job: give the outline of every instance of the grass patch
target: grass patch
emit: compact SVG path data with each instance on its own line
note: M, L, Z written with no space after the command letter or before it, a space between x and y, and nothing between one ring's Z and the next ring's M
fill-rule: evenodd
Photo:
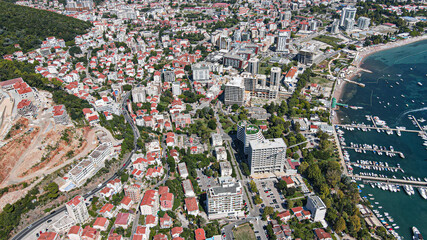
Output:
M338 46L338 42L341 42L342 40L338 38L333 37L324 35L320 35L322 36L318 36L312 39L322 42L323 42L334 47L337 47Z
M253 230L250 226L251 225L247 224L247 223L240 226L239 226L233 230L233 234L236 240L256 240L254 231Z

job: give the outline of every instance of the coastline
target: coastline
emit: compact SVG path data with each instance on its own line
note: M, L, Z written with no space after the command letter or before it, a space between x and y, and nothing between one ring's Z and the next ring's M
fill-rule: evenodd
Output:
M423 35L417 37L401 40L394 42L390 42L386 44L381 44L369 46L358 50L356 55L352 63L353 66L351 66L346 70L345 75L348 75L347 79L352 80L362 71L365 70L361 66L366 58L375 53L394 48L403 46L420 41L427 40L427 35ZM337 81L332 93L332 97L336 98L338 103L342 97L344 93L344 89L347 83L346 81L337 80ZM339 124L340 122L339 117L337 111L334 111L335 113L332 119L332 124Z

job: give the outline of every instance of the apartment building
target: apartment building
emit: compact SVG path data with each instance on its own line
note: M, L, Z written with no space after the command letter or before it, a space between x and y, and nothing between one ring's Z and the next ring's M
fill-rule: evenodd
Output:
M209 188L207 192L207 210L209 219L216 219L230 217L235 218L244 216L244 212L241 210L243 206L243 190L240 182L224 182L219 186Z
M73 199L66 203L66 208L69 216L77 223L84 223L89 217L88 211L84 201L84 198L81 196L75 196Z
M269 173L278 172L283 172L284 166L286 159L286 151L287 147L285 143L282 138L276 138L274 139L252 140L249 143L249 152L248 161L251 172L251 174L264 173L271 172Z

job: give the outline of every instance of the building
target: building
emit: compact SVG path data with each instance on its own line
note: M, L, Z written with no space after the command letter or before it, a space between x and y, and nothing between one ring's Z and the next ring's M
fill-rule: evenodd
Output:
M199 206L196 198L194 197L188 197L190 198L185 198L185 208L188 214L191 215L197 216L199 213Z
M274 86L276 87L280 86L281 82L281 68L277 67L273 67L271 68L270 81L270 86Z
M258 126L252 124L248 124L246 121L242 121L237 124L237 139L241 141L243 143L244 147L244 153L247 154L249 153L249 142L252 140L262 140L265 138L264 137Z
M248 66L247 71L251 73L253 75L254 75L258 74L259 70L259 59L257 58L250 58L248 62Z
M241 77L233 77L233 79L225 85L224 97L224 101L226 105L231 105L236 104L240 106L243 105L245 88L244 87L244 79Z
M215 147L215 154L217 161L226 161L227 159L227 153L225 147L221 146L217 147Z
M280 19L281 21L286 20L290 20L292 16L292 15L291 11L283 11L285 12L281 12L280 15Z
M340 21L338 19L334 19L333 23L331 24L330 31L331 33L335 34L339 33L339 27Z
M224 55L223 63L225 67L230 66L234 68L239 69L243 67L244 63L244 58L239 55L231 54L226 54L227 55Z
M53 106L52 111L53 118L55 122L55 124L61 124L66 125L70 122L69 121L68 115L66 109L64 105L55 105L57 106Z
M188 179L187 179L182 182L182 184L184 193L186 197L195 197L195 195L193 187L191 181Z
M298 61L303 64L310 65L312 65L314 62L314 58L316 50L317 52L317 48L315 45L312 45L305 47L300 50L297 56Z
M140 205L141 216L142 215L155 215L157 212L159 207L158 204L158 192L155 190L147 190L145 193Z
M172 85L172 94L175 96L181 95L182 93L181 89L180 82L174 82Z
M199 228L195 230L195 240L205 240L206 238L204 229L200 228Z
M306 208L311 212L313 220L315 222L323 220L325 216L327 210L326 206L322 200L317 196L309 196L307 199L307 203Z
M132 101L136 103L142 103L146 102L146 95L145 88L142 86L138 86L132 89Z
M66 203L66 207L68 214L76 223L80 223L81 224L85 222L89 217L88 211L84 201L84 198L81 196L75 196L73 199Z
M230 217L235 218L244 216L244 212L242 211L243 203L243 190L240 182L228 182L226 183L222 183L221 186L217 186L209 188L207 192L207 213L209 219L216 219Z
M210 77L209 73L210 71L209 67L206 62L201 62L199 63L193 64L191 67L192 71L193 81L200 82L205 82L209 81Z
M212 133L211 135L212 141L212 147L221 146L222 146L223 143L221 134L216 133Z
M60 238L59 234L58 234L54 232L42 232L44 233L40 233L40 235L38 239L36 240L59 240Z
M370 18L364 17L359 17L357 21L357 25L359 29L363 30L367 30L369 28L370 22Z
M357 9L356 8L351 6L348 6L342 9L342 10L340 22L340 26L344 26L345 22L345 20L353 20L353 22L354 22L356 14Z
M285 143L282 138L274 138L276 139L260 140L251 140L249 143L249 154L248 161L251 174L264 173L268 172L270 173L277 172L281 172L284 170L284 166L286 159L286 151L287 147Z
M65 8L68 11L92 11L95 5L93 1L91 0L75 0L77 1L71 0L67 0Z
M175 75L174 71L164 71L163 74L163 78L165 82L174 82L175 80Z
M231 176L232 174L232 168L230 162L226 161L218 163L220 164L220 172L222 177L224 177Z
M332 239L331 235L324 230L324 229L319 228L314 230L315 234L315 240L332 240Z
M177 167L178 167L178 171L181 178L186 179L188 176L188 170L186 166L186 163L184 162L180 163L179 163Z
M131 184L133 185L125 186L124 188L125 196L127 196L131 198L133 202L135 202L136 203L140 201L141 197L141 185L137 184Z
M350 31L354 30L355 20L353 19L345 19L343 27L345 31L349 32Z
M278 34L276 51L279 52L289 52L290 40L290 35L291 37L290 30L280 30Z

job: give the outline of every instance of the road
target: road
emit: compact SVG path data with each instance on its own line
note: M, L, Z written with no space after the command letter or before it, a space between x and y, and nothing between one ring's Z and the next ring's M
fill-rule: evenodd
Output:
M124 165L112 176L105 181L98 187L94 189L83 195L84 198L89 198L99 191L105 187L108 182L118 177L117 172L124 171L128 167L131 162L131 158L136 151L137 147L136 143L139 136L139 132L131 119L127 110L126 110L126 101L131 93L127 92L122 101L123 113L127 122L131 124L134 134L134 148L125 161ZM34 222L21 231L12 238L12 240L18 240L23 239L36 228L53 217L65 212L67 207L63 206L53 211L48 215L45 216Z

